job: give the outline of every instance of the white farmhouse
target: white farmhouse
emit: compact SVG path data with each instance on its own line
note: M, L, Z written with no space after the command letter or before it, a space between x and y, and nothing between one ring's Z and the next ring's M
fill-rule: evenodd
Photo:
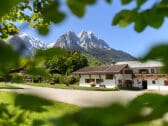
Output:
M113 88L122 85L123 81L124 80L130 83L130 82L132 79L132 73L128 74L125 74L122 72L129 69L127 64L121 64L119 65L104 66L92 67L85 67L74 72L72 73L75 74L80 75L80 83L79 81L80 86L85 86L89 87L94 84L97 86L95 87L102 87Z
M164 65L160 62L156 61L150 61L142 63L143 62L133 61L128 61L124 62L119 62L114 65L107 66L89 67L85 67L74 72L72 73L75 74L80 75L80 80L79 85L81 86L85 86L89 87L93 85L95 85L97 87L105 87L109 88L120 87L138 88L142 89L157 90L163 90L167 89L168 91L168 74L161 74L160 72L160 68Z
M164 66L163 65L161 62L157 61L137 62L139 61L129 61L125 62L119 62L115 64L128 64L129 68L132 70L133 74L133 87L137 87L152 90L168 90L168 74L161 74L160 68Z

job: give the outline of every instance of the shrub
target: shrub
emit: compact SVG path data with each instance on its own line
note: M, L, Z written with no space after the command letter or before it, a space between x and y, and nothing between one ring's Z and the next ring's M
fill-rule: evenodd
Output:
M71 84L75 84L77 81L78 83L79 77L72 76L68 76L59 74L57 74L53 75L53 76L50 80L51 82L65 84L68 86Z
M97 84L93 83L92 82L91 87L95 87L96 85Z
M75 84L77 81L77 77L76 79L73 75L72 77L69 77L69 84Z
M60 80L61 77L63 75L58 74L54 74L52 78L52 82L53 81L56 83L61 83L61 80L60 82L61 79Z
M12 74L11 82L16 83L23 83L24 81L24 80L23 76L22 76L15 74L13 76Z

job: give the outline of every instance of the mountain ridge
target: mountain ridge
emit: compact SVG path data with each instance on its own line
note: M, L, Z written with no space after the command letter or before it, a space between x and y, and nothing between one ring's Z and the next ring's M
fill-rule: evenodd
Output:
M83 31L77 36L74 32L70 31L66 32L66 33L59 37L55 43L54 47L59 47L71 50L77 50L83 53L86 53L97 58L98 59L103 63L109 63L107 64L114 62L129 60L134 60L135 58L129 54L123 51L114 49L109 46L104 40L97 37L91 32Z
M46 45L42 42L41 41L34 38L25 33L21 33L23 34L17 34L11 37L11 38L6 42L10 45L18 52L19 52L22 57L31 57L33 56L35 51L38 49L45 49L46 47Z
M84 54L86 54L96 58L97 59L101 62L107 64L109 64L113 62L130 60L134 60L135 58L129 54L123 51L114 49L109 46L104 40L97 37L91 32L85 31L79 32L81 33L77 35L76 33L72 31L69 31L59 37L56 41L47 45L42 42L41 41L34 38L25 33L15 35L9 39L8 43L17 51L21 54L21 56L25 57L27 56L32 57L37 49L45 49L54 47L58 47L74 51L75 50L76 50Z

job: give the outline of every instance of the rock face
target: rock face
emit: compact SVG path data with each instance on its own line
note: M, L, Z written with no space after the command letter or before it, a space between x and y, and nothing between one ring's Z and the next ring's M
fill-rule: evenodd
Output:
M134 60L135 58L129 54L125 52L118 50L116 50L110 47L109 46L104 40L100 39L97 37L91 32L83 31L77 36L74 32L70 31L65 34L61 36L60 37L55 43L54 47L59 47L72 50L77 50L81 52L86 53L92 56L97 58L99 60L104 63L110 63L120 61L130 60Z
M34 54L35 50L40 49L45 49L46 47L46 45L41 42L40 41L33 38L26 34L17 34L19 35L15 35L9 39L8 43L17 51L19 52L21 56L26 57L32 57Z
M80 45L81 47L87 50L94 48L101 49L105 49L109 50L110 48L105 41L94 36L95 35L91 32L82 31L79 35Z
M54 47L60 47L65 49L74 50L80 51L80 52L85 54L88 56L94 57L100 61L100 62L109 64L113 62L130 60L134 60L135 58L129 54L125 52L118 50L116 50L110 47L109 46L105 41L97 37L91 32L83 31L78 35L71 31L68 32L58 38L56 42L51 43L47 45L46 45L40 41L35 39L32 37L26 34L25 33L16 35L10 38L8 42L15 50L19 52L21 56L26 57L32 57L37 49L44 49Z
M61 36L60 37L57 41L54 46L57 47L59 47L67 49L72 49L72 50L76 49L80 49L80 44L79 46L80 42L79 44L79 39L74 32L70 31L65 34Z

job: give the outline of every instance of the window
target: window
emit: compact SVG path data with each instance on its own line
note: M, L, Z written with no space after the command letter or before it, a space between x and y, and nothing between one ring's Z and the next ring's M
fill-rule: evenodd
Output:
M103 82L103 79L96 79L96 82L97 84Z
M156 81L154 80L152 80L152 84L156 84Z
M85 79L85 83L88 83L95 82L95 79Z
M113 74L106 74L106 79L113 79Z
M164 85L168 86L168 80L165 80L164 83Z
M141 74L148 74L149 73L148 69L140 69L139 72Z
M133 81L131 80L125 80L125 84L133 84Z
M122 80L119 79L118 82L120 84L122 84Z
M124 73L127 74L132 74L133 73L132 70L125 70Z
M151 73L153 73L154 75L155 71L154 69L153 69L151 69Z
M90 83L91 82L90 79L85 79L85 83Z

